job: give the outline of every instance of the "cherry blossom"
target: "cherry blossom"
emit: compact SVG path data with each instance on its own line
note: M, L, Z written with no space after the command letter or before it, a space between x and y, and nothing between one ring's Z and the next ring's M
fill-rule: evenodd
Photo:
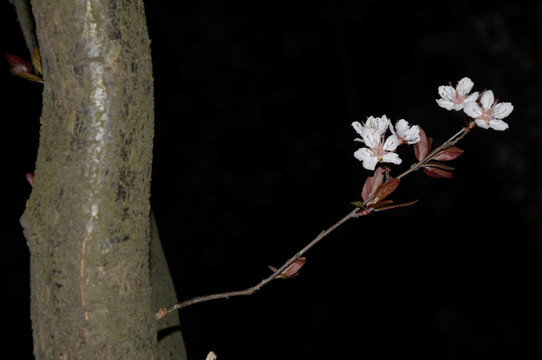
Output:
M371 129L377 132L378 134L383 135L386 131L391 123L389 119L384 115L381 117L376 117L370 116L364 124L357 122L353 122L352 125L355 130L359 135L363 137L363 133L364 129ZM354 140L362 142L364 141L358 138Z
M378 162L387 162L396 164L400 164L402 161L396 153L394 152L400 143L399 138L395 135L390 135L384 142L384 136L385 130L381 134L379 128L365 127L359 132L363 139L357 139L358 141L362 141L367 147L358 149L354 154L357 159L363 162L363 167L368 170L374 170Z
M410 126L409 127L409 123L404 119L400 119L395 125L395 127L390 124L389 128L393 135L395 135L399 138L400 144L406 143L410 145L418 143L420 140L420 133L418 125Z
M474 85L470 78L464 76L457 84L456 88L449 86L441 86L438 88L438 92L442 99L437 99L436 101L439 106L448 110L453 110L458 111L463 109L466 104L473 103L478 99L479 93L475 92L469 95Z
M474 119L477 126L486 129L490 128L501 131L508 129L508 124L501 119L508 117L514 108L512 104L508 102L502 103L495 102L493 91L487 90L482 95L480 99L480 104L476 103L476 102L465 105L464 112L470 117Z

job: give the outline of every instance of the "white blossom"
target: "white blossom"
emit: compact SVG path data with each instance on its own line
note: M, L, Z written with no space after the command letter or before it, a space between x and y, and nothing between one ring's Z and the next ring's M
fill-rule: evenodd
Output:
M367 147L358 149L354 154L357 159L363 162L363 167L368 170L374 170L378 162L387 162L396 164L400 164L402 161L396 153L394 152L400 143L399 138L395 135L391 135L384 141L385 128L382 133L380 127L374 127L366 126L359 132L363 139L357 139L362 141Z
M370 116L363 125L357 121L352 123L353 128L359 135L363 137L363 133L364 129L371 129L375 130L378 134L383 135L389 127L390 121L384 114L382 117L376 117ZM357 137L356 141L364 142L363 140Z
M495 102L493 91L487 90L482 95L480 99L480 104L476 103L476 102L465 105L464 112L470 117L474 119L477 126L486 129L490 128L501 131L508 129L508 124L502 120L508 116L513 110L513 106L510 102L501 103Z
M406 143L410 145L418 143L420 140L420 134L418 125L410 126L409 127L409 123L404 119L400 119L395 125L395 127L390 124L389 128L391 132L399 138L401 144Z
M448 110L453 110L458 111L463 109L466 104L473 103L478 99L479 93L475 92L469 95L474 85L470 78L464 76L457 84L456 88L449 86L441 86L438 88L438 92L442 99L437 99L436 101L439 106Z

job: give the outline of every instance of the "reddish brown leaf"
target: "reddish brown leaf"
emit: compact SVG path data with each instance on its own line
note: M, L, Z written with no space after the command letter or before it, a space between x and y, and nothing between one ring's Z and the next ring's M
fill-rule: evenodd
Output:
M424 167L423 169L426 174L431 177L436 178L447 178L449 179L453 177L453 173L452 172L433 167Z
M374 171L374 176L370 177L367 178L365 183L363 187L361 195L363 200L366 201L369 197L369 196L375 192L378 187L382 184L384 176L383 175L383 171L381 167L379 167Z
M374 193L371 203L377 203L381 201L387 197L389 195L396 189L400 182L400 179L393 179L384 183L378 187Z
M445 170L452 171L456 169L452 167L443 163L435 161L429 161L422 166L427 167L431 167L440 169Z
M425 132L421 129L423 128L419 127L420 141L414 145L414 149L415 155L418 160L419 161L423 160L427 155L429 153L431 146L431 142L427 138Z
M376 211L383 211L395 208L404 207L412 205L418 202L418 200L416 200L414 201L408 202L394 205L379 207L380 208L373 210Z
M385 200L383 201L379 201L378 203L372 204L367 207L367 209L372 211L376 211L382 207L393 204L393 200Z
M21 57L11 54L7 54L6 59L10 67L10 72L15 75L26 79L31 81L36 82L42 83L43 81L40 77L33 74L32 71L32 65L28 62L24 61Z
M294 277L298 275L298 271L303 267L306 261L306 257L301 257L294 261L294 262L278 275L274 278L276 279L280 279L278 278L284 279ZM277 268L270 266L269 267L273 272L277 271Z
M443 161L449 161L454 159L460 156L464 151L456 146L452 146L439 152L433 157L433 159Z

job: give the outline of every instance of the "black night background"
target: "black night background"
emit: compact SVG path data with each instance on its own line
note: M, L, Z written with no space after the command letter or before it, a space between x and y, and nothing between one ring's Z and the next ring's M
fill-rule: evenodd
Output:
M542 357L542 296L539 291L542 268L542 193L540 163L542 136L542 3L517 1L474 2L463 0L431 2L343 1L332 0L253 2L200 0L191 2L147 1L146 6L154 63L156 124L152 200L162 239L180 299L253 286L269 274L268 265L279 266L321 232L350 211L369 173L352 154L360 145L350 124L373 115L419 124L439 145L463 126L462 116L436 106L437 88L467 76L475 82L474 90L492 89L500 101L513 103L515 109L506 120L511 128L503 132L477 128L457 145L466 152L451 163L456 169L452 180L432 179L419 172L406 176L392 198L398 202L420 200L416 205L349 221L307 253L307 263L297 278L273 282L252 296L204 303L181 310L182 329L190 359L202 359L213 349L220 359L533 359ZM33 171L39 139L41 86L11 75L5 59L1 67L3 140L0 145L3 156L1 220L2 344L20 359L33 359L29 306L29 253L18 221L31 189L24 174ZM3 0L0 51L30 58L12 6ZM412 148L398 148L404 163L391 169L396 176L415 161Z

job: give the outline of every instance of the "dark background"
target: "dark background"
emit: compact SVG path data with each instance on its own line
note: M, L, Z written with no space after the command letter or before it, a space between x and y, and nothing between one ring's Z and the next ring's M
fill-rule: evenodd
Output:
M199 304L181 311L183 331L190 359L203 359L211 349L222 359L404 359L533 359L542 356L541 229L540 143L542 139L541 109L542 5L518 1L475 2L456 0L417 5L412 2L366 1L315 1L231 2L210 0L186 2L150 1L146 5L155 72L156 127L152 201L180 299L253 286L269 273L266 265L279 266L314 237L350 211L368 173L352 155L358 147L350 122L381 114L419 124L439 144L462 127L461 115L437 107L437 87L469 75L478 91L491 88L499 100L512 102L516 109L506 120L511 127L505 132L476 129L459 145L466 153L452 164L456 169L453 180L436 180L419 173L407 176L392 197L397 201L421 200L416 205L348 222L307 254L307 263L298 278L272 283L253 296ZM27 248L18 222L30 190L24 174L33 170L38 143L41 87L10 75L5 61L0 72L2 87L2 157L1 256L2 286L4 349L15 349L19 359L31 359ZM6 0L0 4L2 38L0 51L29 57L12 7ZM396 176L414 161L410 148L400 148L403 165L393 167Z

